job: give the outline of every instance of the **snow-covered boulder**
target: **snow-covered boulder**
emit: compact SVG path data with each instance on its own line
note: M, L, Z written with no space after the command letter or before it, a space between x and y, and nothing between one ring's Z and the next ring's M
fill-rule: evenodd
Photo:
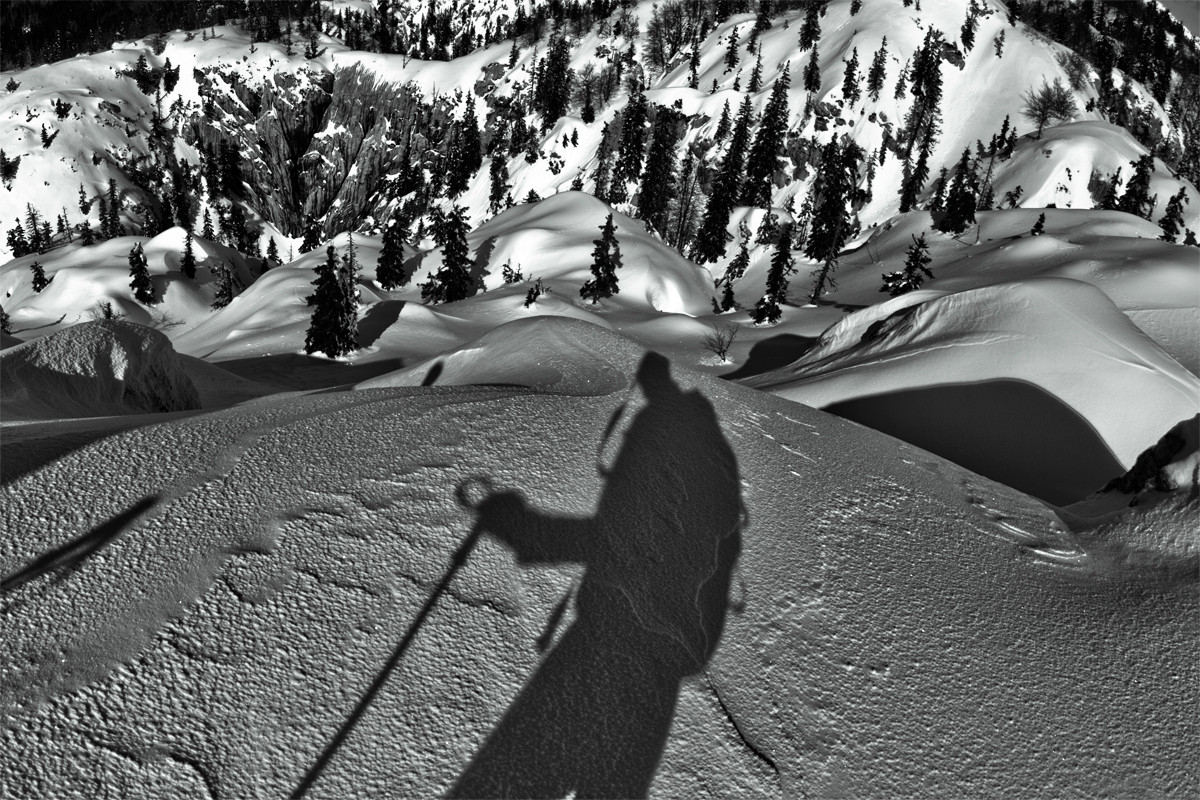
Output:
M201 408L199 395L167 337L159 331L129 322L110 320L80 324L48 336L4 350L0 357L0 407L6 420L104 416L189 410Z

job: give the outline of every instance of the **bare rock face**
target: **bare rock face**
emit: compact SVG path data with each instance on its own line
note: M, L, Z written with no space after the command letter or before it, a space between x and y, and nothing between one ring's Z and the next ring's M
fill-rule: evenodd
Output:
M0 355L0 409L5 420L108 416L192 410L201 408L199 394L167 337L159 331L126 321L105 320L76 325L55 334L6 349Z

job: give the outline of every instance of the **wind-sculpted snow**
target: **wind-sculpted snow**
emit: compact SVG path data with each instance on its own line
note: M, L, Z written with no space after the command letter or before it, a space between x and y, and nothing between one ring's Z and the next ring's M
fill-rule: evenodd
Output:
M1118 311L1103 293L1088 284L1061 279L1037 279L938 296L934 291L915 292L852 314L825 332L813 348L788 367L745 380L750 385L862 421L1059 504L1078 500L1126 466L1178 420L1195 414L1200 405L1200 380L1184 369Z
M101 416L190 410L200 408L200 396L165 334L133 323L120 321L99 321L70 327L59 333L4 350L0 355L0 407L6 420Z
M1107 523L1147 531L1138 546L1159 560L1112 558L1105 541L1068 528L1044 505L911 446L802 405L700 375L615 345L604 352L627 386L599 396L570 396L514 387L429 386L285 396L111 435L42 465L2 487L0 549L0 782L14 795L409 797L447 794L719 796L1191 796L1200 789L1190 760L1200 741L1195 714L1200 673L1193 655L1196 583L1169 542L1190 534L1195 502L1176 492L1154 507L1149 529L1135 506ZM587 347L577 366L596 362Z

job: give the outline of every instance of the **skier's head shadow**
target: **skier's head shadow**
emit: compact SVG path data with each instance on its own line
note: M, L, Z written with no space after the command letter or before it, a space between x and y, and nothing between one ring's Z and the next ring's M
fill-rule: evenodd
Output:
M603 472L606 480L596 513L590 518L571 517L533 507L516 491L491 491L473 505L480 528L510 546L519 562L578 562L586 567L575 598L576 618L553 647L453 787L450 796L561 797L573 791L577 797L633 797L646 795L668 735L681 679L702 672L721 638L744 517L737 464L711 404L697 391L683 392L670 376L668 360L650 352L638 367L637 382L645 401L626 428L619 452Z

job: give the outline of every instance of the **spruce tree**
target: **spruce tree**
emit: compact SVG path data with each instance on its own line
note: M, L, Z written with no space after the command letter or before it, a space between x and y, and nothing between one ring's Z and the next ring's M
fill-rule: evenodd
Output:
M806 91L815 94L819 93L821 85L821 79L818 48L814 46L812 52L810 59L803 72L803 85Z
M1045 214L1043 211L1039 216L1030 232L1030 236L1041 236L1044 232Z
M926 276L930 278L935 277L927 266L931 261L923 233L919 238L913 235L913 244L908 248L904 267L901 271L883 274L883 284L880 289L881 292L888 292L890 296L895 297L920 288Z
M490 213L497 214L504 206L504 201L510 189L509 181L510 177L507 165L507 159L502 151L497 150L492 156L489 172L490 183L489 206Z
M306 218L303 236L303 240L299 249L301 253L309 252L317 248L321 242L321 227L310 213ZM205 221L206 231L208 231L210 226L210 222L207 208L205 214ZM211 233L205 233L205 238L211 238Z
M1117 210L1148 219L1153 207L1153 202L1150 196L1149 191L1154 158L1152 154L1147 154L1139 159L1135 164L1133 177L1129 181L1123 194L1117 204Z
M641 188L637 204L638 216L650 223L651 227L661 235L666 232L669 209L675 183L677 128L680 115L672 109L659 106L652 134L652 140L644 171L641 177Z
M788 276L795 271L791 250L791 222L782 227L771 262L767 277L766 290L751 313L751 317L756 325L777 323L782 315L781 304L786 302L788 289Z
M800 30L798 44L799 51L803 52L815 46L821 36L821 29L819 18L823 4L818 2L809 2L805 8L805 18Z
M752 123L753 109L750 99L747 95L743 100L727 153L720 166L692 252L692 259L699 263L714 262L725 254L726 230L741 181L742 163L749 140L749 130Z
M462 162L469 176L474 176L482 166L483 150L475 107L474 90L467 92L467 104L461 124L462 131L461 138Z
M741 204L763 206L770 204L771 198L771 179L779 164L778 154L783 146L787 130L788 116L787 92L789 87L789 64L785 64L780 76L775 83L747 161L746 178L741 194Z
M887 52L887 40L884 36L880 48L874 55L868 75L868 84L867 88L868 94L872 101L878 101L886 78Z
M463 207L455 205L435 234L435 238L442 251L442 265L438 272L422 285L422 298L433 303L445 303L458 301L467 298L470 294L472 283L469 269L471 265L466 238L469 228Z
M348 235L347 253L342 257L342 265L339 275L342 284L341 307L342 330L350 345L349 350L357 349L358 309L358 293L357 284L359 272L359 266L353 241L353 233Z
M732 124L729 102L730 101L726 100L714 134L714 139L717 144L721 143L729 134Z
M309 355L320 351L330 358L337 358L356 349L356 331L346 329L346 283L335 248L331 244L326 249L327 257L316 269L317 278L312 282L316 289L308 298L308 302L314 309L306 335L305 350Z
M7 334L12 334L11 320L7 312L0 305L0 332Z
M850 60L845 62L845 69L842 90L842 96L849 106L855 105L861 97L861 90L859 85L858 70L859 63L856 46L852 51L852 56Z
M627 198L625 182L638 176L642 172L645 143L645 125L648 109L648 102L643 92L639 90L630 98L623 115L622 132L618 159L613 173L610 197L612 202L624 202Z
M936 226L939 231L959 235L975 222L975 213L976 199L971 187L974 182L970 159L970 149L966 148L963 152L951 183L950 189L946 199L946 212Z
M622 266L620 249L615 234L613 215L609 213L604 224L601 228L601 238L594 240L593 261L591 269L593 277L581 287L580 296L585 299L590 299L594 305L600 298L607 298L619 293L619 282L616 270Z
M948 184L948 171L946 167L942 167L939 176L934 185L934 194L927 208L931 211L938 212L945 210L945 195Z
M278 246L273 236L271 236L268 241L267 254L267 261L272 265L277 265L281 263L278 250Z
M863 155L861 148L851 140L847 140L843 148L834 138L822 150L819 176L814 188L816 198L811 226L805 248L805 255L819 264L810 301L815 304L828 286L833 287L832 273L836 268L839 254L851 230L847 205L853 198L857 173L857 166Z
M131 279L130 286L137 301L144 304L154 304L154 288L149 275L147 262L142 245L138 243L131 249L128 259Z
M1186 195L1186 188L1181 187L1179 191L1169 199L1165 212L1159 223L1163 233L1160 240L1175 243L1183 225L1182 209L1189 201Z
M185 245L183 254L180 265L182 274L189 279L194 280L196 275L196 262L193 245L193 238L191 230L185 228Z
M591 83L585 84L583 106L581 113L581 120L586 124L591 124L595 119L595 112L593 103Z
M382 247L376 271L376 277L382 289L390 291L408 284L410 277L403 267L403 244L406 237L407 221L399 208L396 208L383 234Z
M51 281L47 279L43 268L39 261L35 261L30 264L32 275L31 285L34 292L39 293L49 285Z
M234 297L233 278L232 270L227 263L221 262L210 268L216 283L216 289L211 307L214 311L221 309L229 305Z
M741 279L749 265L750 259L748 248L750 232L743 222L739 227L739 245L738 252L730 263L723 279L725 286L720 310L724 312L734 308L736 301L732 287L733 283Z
M105 238L109 239L123 236L124 232L119 213L121 204L117 183L115 179L110 179L108 192L107 203L108 220Z
M1120 185L1122 168L1119 168L1107 185L1098 207L1103 210L1114 211L1118 209L1119 201L1117 193Z
M756 63L751 75L750 81L747 88L748 92L753 94L758 93L761 89L762 66L761 48L757 55Z
M1194 231L1190 229L1185 228L1185 238L1183 244L1190 246L1200 246Z
M733 71L737 69L739 58L738 54L739 36L736 25L729 33L728 45L725 58L725 73Z

